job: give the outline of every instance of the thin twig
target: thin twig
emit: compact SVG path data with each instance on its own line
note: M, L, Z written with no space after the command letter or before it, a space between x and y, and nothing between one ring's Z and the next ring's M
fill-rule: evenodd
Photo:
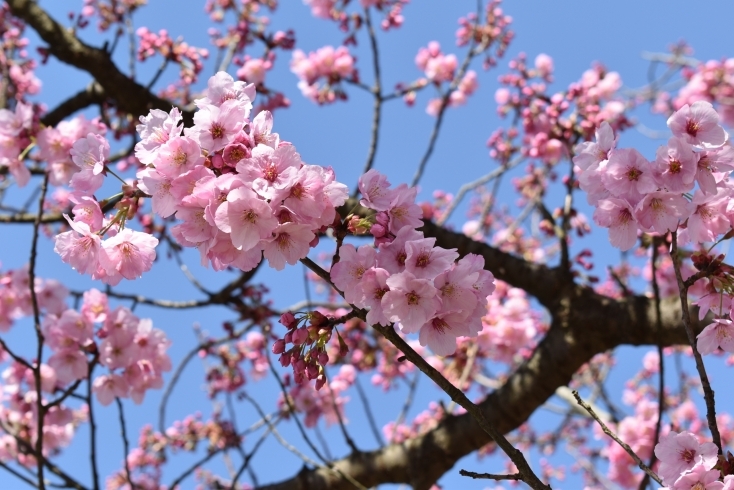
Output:
M522 481L522 475L518 474L500 474L478 473L462 469L458 472L463 476L470 477L474 479L482 479L503 480Z
M321 454L307 435L299 419L298 418L296 410L292 403L286 388L272 362L269 355L265 355L266 359L273 375L280 386L284 399L289 411L292 415L298 429L300 433L310 448L318 458L330 467L331 465L330 461Z
M702 358L697 348L696 341L691 322L690 312L688 306L688 285L683 279L681 273L681 259L678 252L677 235L677 231L672 231L672 240L670 252L678 285L682 311L682 316L683 322L695 360L696 366L702 385L707 412L707 420L714 444L718 447L719 454L723 454L721 438L716 419L714 393L709 381Z
M236 490L236 485L238 480L241 476L244 471L249 467L249 463L252 458L256 453L260 446L271 432L269 427L260 437L250 452L244 459L242 464L233 478L231 483L230 490Z
M168 401L184 370L188 364L198 353L201 349L208 349L238 339L252 327L252 323L229 336L214 340L202 342L186 354L178 366L166 388L162 397L159 407L158 427L160 433L165 434L165 418Z
M92 395L92 377L94 365L91 365L88 370L87 383L87 392L85 397L88 407L88 416L90 431L90 459L92 475L92 484L94 490L99 490L99 477L97 459L96 434L96 422L94 418L94 413Z
M665 387L664 374L664 355L662 345L662 320L660 291L657 277L658 241L653 239L652 249L651 266L651 278L655 304L657 344L657 351L659 360L658 413L652 447L656 446L659 440L663 416L665 409L665 400L664 391ZM646 473L637 490L644 490L647 486L649 482L649 477ZM651 469L657 460L657 458L653 450L648 465Z
M336 396L330 384L328 377L326 377L326 370L324 370L324 375L326 378L326 382L325 384L328 388L334 411L336 413L339 426L347 444L351 449L355 453L360 452L353 440L350 436L345 426L341 412L338 407L336 401Z
M369 38L373 61L374 84L370 91L372 92L374 100L373 105L373 114L371 132L371 137L367 157L362 174L367 173L373 166L378 145L382 106L383 98L382 100L381 74L377 41L374 29L372 23L369 8L364 8L364 17ZM358 187L356 187L351 197L356 197L358 191Z
M616 442L630 455L637 464L647 475L658 483L662 485L662 481L655 472L652 471L639 457L631 448L629 445L624 442L606 426L606 425L596 414L590 405L589 405L583 401L577 391L572 391L573 394L578 404L583 407L600 426L605 434L612 438Z
M417 386L418 381L420 376L420 372L416 372L414 376L409 385L408 393L394 424L393 429L391 436L391 440L394 441L397 428L406 418L409 410L412 405Z
M473 58L479 53L485 50L492 38L487 37L482 41L481 45L477 48L475 39L473 35L472 37L467 54L454 78L446 92L443 94L432 132L429 138L429 143L411 183L411 187L415 187L421 179L428 161L434 149L442 123L451 95L457 88L464 77ZM481 2L478 2L479 9L474 27L475 30L478 29L480 20Z
M366 488L349 475L337 469L334 469L331 463L327 463L326 466L320 464L307 456L285 440L269 421L267 423L269 428L278 442L285 448L300 458L307 464L309 464L317 468L325 469L345 479L358 489L363 490L367 490ZM265 419L265 414L257 402L246 394L243 394L244 398L250 402L255 408L261 418Z
M384 446L384 441L377 426L370 406L369 401L362 387L358 377L355 377L355 386L365 411L369 426L377 442L380 447Z
M36 483L29 478L14 469L8 465L1 461L0 462L0 468L2 468L18 478L33 488L37 488Z
M470 191L488 183L502 175L522 162L524 158L518 157L508 163L471 182L462 185L454 198L448 206L439 220L437 220L437 225L442 226L446 222L467 193Z
M33 232L29 264L29 286L34 318L34 327L37 342L36 357L36 362L32 370L36 394L37 419L36 423L37 429L35 451L37 455L43 455L43 433L46 410L43 403L43 398L40 394L42 381L41 370L44 342L44 338L41 328L39 304L35 288L37 252L39 233L49 179L48 173L46 174L41 185L41 189L39 201L39 208L34 221ZM38 486L39 490L45 490L44 467L42 460L38 457L37 466Z
M130 452L129 441L127 435L126 424L122 402L118 397L114 397L118 408L120 429L123 444L124 456L124 467L127 480L130 485L132 490L135 490L136 486L131 477L131 471L128 460L128 456Z

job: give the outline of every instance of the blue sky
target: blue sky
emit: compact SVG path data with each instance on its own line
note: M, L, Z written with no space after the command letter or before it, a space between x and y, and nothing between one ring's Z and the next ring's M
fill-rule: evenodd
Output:
M682 38L692 45L698 59L718 59L733 55L734 33L730 27L734 4L724 0L692 6L690 2L574 1L537 1L508 1L503 7L512 17L516 38L499 66L486 73L477 64L480 88L466 106L449 110L436 149L421 184L420 198L428 199L435 188L454 193L462 184L495 168L484 143L492 130L509 124L497 117L494 99L498 75L505 73L507 61L522 51L532 60L539 52L552 55L556 67L554 89L562 90L597 60L620 74L627 89L646 84L648 64L641 56L642 51L661 52ZM275 113L275 131L294 144L307 163L334 166L338 178L352 187L363 165L367 151L372 102L367 93L348 87L350 101L322 108L303 98L296 87L297 78L288 69L289 53L279 52L276 67L268 76L267 84L286 93L293 105ZM473 0L415 0L405 8L406 23L400 30L379 34L384 86L388 89L400 82L409 82L421 76L413 61L419 48L436 39L445 52L455 52L461 60L464 50L455 47L456 20L476 8ZM430 94L421 92L414 108L407 108L399 99L385 105L376 168L387 174L393 184L410 181L427 143L433 120L424 110ZM183 36L190 45L209 47L202 1L153 0L135 15L135 24L155 31L165 27L172 37ZM153 318L156 327L164 329L173 342L170 352L175 365L195 344L192 323L216 335L230 315L220 308L172 313L141 306L135 311L139 316ZM338 45L344 36L335 24L311 17L309 9L297 0L284 0L272 21L273 29L295 29L298 48L308 52L325 45ZM121 285L120 290L169 299L199 298L171 261L162 260L146 278ZM89 76L53 60L37 71L45 86L38 98L52 107L88 83ZM177 419L192 411L211 412L212 405L205 399L201 363L192 362L172 400L168 421ZM303 269L296 265L279 274L264 268L256 278L270 287L274 307L282 308L303 299ZM252 462L262 483L294 475L303 463L270 440ZM105 476L120 467L122 452L115 409L98 409L101 446L100 467ZM70 270L53 252L51 242L42 238L38 274L59 279L77 290L92 287L92 282ZM30 227L13 226L4 230L14 241L2 246L3 269L18 267L27 262ZM155 420L160 392L149 392L142 407L125 402L131 441L137 440L137 427ZM406 392L402 389L385 395L373 389L372 398L379 426L396 418ZM57 459L84 481L88 481L85 459L87 429L83 426L73 447ZM598 230L575 246L592 248L601 270L618 258L607 242L605 232ZM349 428L361 449L375 447L358 402L348 407ZM621 349L622 365L613 374L611 383L618 388L636 369L643 349ZM230 279L230 273L214 274L200 267L194 254L186 254L187 263L204 284L213 289ZM632 129L621 138L621 146L634 146L650 158L659 144ZM278 391L271 384L249 382L245 389L267 409L272 407ZM422 379L411 414L415 415L440 395L427 379ZM362 37L355 52L363 82L372 82L370 54ZM82 2L48 0L39 2L59 19ZM485 483L464 480L454 472L441 479L446 488L485 488ZM502 471L501 466L491 460L478 463L472 455L457 466L480 471ZM27 345L28 322L20 322L7 337L11 345ZM346 455L346 449L336 428L324 430L334 455ZM665 131L665 119L648 115L645 108L635 114L647 127ZM188 456L175 456L167 471L165 481L194 461ZM251 407L242 404L237 413L241 428L257 418ZM148 81L160 62L155 58L138 68L141 81ZM517 213L512 189L506 180L499 196ZM79 34L97 46L106 38L91 27ZM284 424L282 433L299 447L303 447L292 424ZM120 66L127 66L127 51L123 44L115 56ZM18 481L0 472L0 485L14 488ZM715 363L714 380L724 378L720 363ZM553 488L577 488L572 479ZM210 468L224 474L225 466L219 461ZM171 80L177 71L170 67L163 78ZM551 426L553 416L544 416L540 424ZM463 209L454 214L454 222L460 225ZM205 74L214 73L211 58ZM191 479L183 488L193 487Z

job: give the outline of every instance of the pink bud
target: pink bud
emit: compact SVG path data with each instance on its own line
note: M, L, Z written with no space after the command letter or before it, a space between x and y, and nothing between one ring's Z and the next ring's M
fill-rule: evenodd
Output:
M286 351L285 350L286 344L284 340L283 339L280 339L276 340L272 347L272 350L273 354L281 354Z
M323 351L319 353L318 357L318 361L322 366L326 366L328 364L329 358L328 354L324 351Z
M294 331L293 335L293 339L292 341L294 345L302 345L308 338L309 334L307 328L299 328Z
M319 373L319 367L315 364L308 364L306 368L307 375L309 379L314 379L318 377Z
M316 379L315 388L316 390L320 390L325 384L325 382L326 380L324 375L319 375Z
M286 367L290 365L290 355L286 353L280 354L279 361L281 365L281 366Z
M292 328L292 326L296 321L296 319L292 312L285 312L280 316L279 323L280 323L288 328Z
M376 238L380 238L385 236L386 232L386 228L382 225L378 224L374 224L370 229L370 234L371 234Z

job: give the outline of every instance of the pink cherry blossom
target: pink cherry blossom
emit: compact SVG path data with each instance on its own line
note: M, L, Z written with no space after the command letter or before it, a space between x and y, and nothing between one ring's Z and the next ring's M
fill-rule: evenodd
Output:
M110 148L107 140L98 134L90 133L86 137L75 142L70 152L73 162L82 170L72 176L71 185L74 189L91 193L95 192L101 186L104 178L103 172L105 168L105 162L109 155Z
M616 139L613 131L608 122L604 121L596 130L595 135L596 142L583 142L576 146L575 151L575 155L572 162L579 167L581 171L593 170L592 167L597 168L602 161L608 160L611 150L615 148L616 144Z
M92 390L96 395L98 400L103 406L107 406L113 401L115 397L124 398L128 396L129 388L128 384L122 376L115 374L98 376L94 381Z
M201 149L198 143L191 138L174 136L170 139L159 148L154 163L156 170L163 175L172 179L204 163L204 158L201 153Z
M734 149L730 146L726 146L716 149L699 153L696 175L696 179L702 191L706 194L712 194L716 193L716 184L722 181L734 167Z
M459 256L455 249L449 250L434 246L436 238L425 238L423 239L406 242L405 248L406 252L406 257L405 262L406 270L418 278L432 279L442 272L448 270L454 262Z
M390 207L395 196L393 191L389 190L391 184L387 181L387 177L374 169L370 169L368 172L360 176L358 186L363 198L359 201L361 205L377 211L387 211Z
M389 228L392 233L396 233L403 227L417 228L423 225L421 219L423 215L421 208L415 202L415 198L418 190L414 187L408 188L407 184L402 184L394 190L395 196L388 211L390 219Z
M255 247L261 239L270 238L278 223L274 216L268 203L260 198L251 190L245 187L240 187L230 192L227 196L227 202L220 205L216 212L215 220L218 228L226 233L230 233L233 245L238 249L247 251Z
M440 314L430 320L421 327L419 333L419 340L421 345L429 347L435 354L442 356L447 356L453 354L456 349L456 338L459 336L471 335L466 323L464 314L455 311L446 313Z
M662 146L658 148L654 165L654 174L657 182L671 192L686 192L692 189L698 168L697 162L698 157L693 151L690 145L680 138L673 137L669 139L667 146Z
M612 195L616 197L626 198L635 203L641 199L643 195L656 190L657 186L654 180L652 170L647 160L636 149L617 149L611 153L604 176L604 184Z
M690 209L688 201L680 195L662 191L648 193L636 208L635 215L642 228L648 231L654 231L658 233L663 234L669 231L676 231L679 220L685 220L690 213Z
M373 325L380 324L385 326L389 325L390 321L385 315L382 305L382 300L384 296L390 289L386 281L390 277L390 273L384 269L376 268L365 271L362 277L361 286L363 293L362 300L356 303L359 307L370 308L366 318L368 324Z
M357 250L352 244L345 244L339 249L340 259L331 269L330 274L333 282L340 290L344 292L346 301L355 304L362 301L364 293L361 282L362 278L366 271L374 267L376 259L376 250L371 245L365 245L361 246Z
M102 249L99 257L101 266L110 274L118 273L127 279L131 280L139 278L143 272L147 272L151 268L156 255L155 248L158 244L158 239L149 234L135 231L125 228L114 236L102 242Z
M714 322L705 327L702 332L697 335L697 348L702 355L711 354L720 348L726 352L730 352L734 353L734 325L732 320L716 318Z
M96 233L92 232L87 224L82 222L73 222L67 215L63 215L73 230L58 234L54 239L55 242L54 251L59 254L62 260L70 265L81 274L92 274L96 271L98 267L101 245L101 239Z
M315 237L314 233L309 229L308 225L292 223L285 223L277 226L273 233L273 237L266 241L264 247L264 256L268 261L270 266L277 270L282 270L286 264L295 265L299 260L307 255L310 248L309 244Z
M684 474L676 480L672 487L672 490L722 490L725 484L719 481L721 474L719 470L713 469L706 469L704 465L699 463L692 468L690 472Z
M628 250L633 247L637 239L637 221L633 210L629 203L623 199L609 198L599 202L593 216L594 221L600 226L609 228L609 238L612 245L623 250Z
M156 159L160 147L170 139L180 135L181 132L182 116L179 109L175 107L168 113L159 109L152 109L147 116L140 116L140 120L141 124L137 125L136 130L142 140L135 145L135 155L142 164L153 164Z
M381 303L387 317L393 322L400 322L401 328L404 332L409 333L417 332L435 313L439 306L436 289L428 279L419 279L409 272L403 272L387 278L386 284L390 287L390 291L384 294Z
M730 228L730 223L725 213L728 200L727 195L706 195L701 190L697 190L694 194L693 198L691 202L691 207L695 209L688 219L687 223L687 227L681 235L680 240L684 243L689 240L700 243L705 242L714 242L718 236L727 232Z
M237 99L225 101L221 106L209 105L202 106L194 115L195 127L185 129L185 134L198 142L201 147L210 152L220 150L230 143L243 128L246 115L248 108Z
M88 370L87 360L84 354L78 349L71 349L67 350L62 350L57 352L49 358L48 365L54 369L58 380L61 384L65 385L79 379L83 379L87 376Z
M695 435L689 432L680 433L672 431L660 438L660 442L655 447L655 454L661 463L658 472L665 484L669 485L675 482L680 475L699 464L706 470L712 469L716 463L718 450L715 444L708 442L701 444Z
M690 144L708 149L721 147L728 140L728 134L719 124L719 116L710 102L700 100L691 105L685 104L668 119L667 124L675 136L682 138Z

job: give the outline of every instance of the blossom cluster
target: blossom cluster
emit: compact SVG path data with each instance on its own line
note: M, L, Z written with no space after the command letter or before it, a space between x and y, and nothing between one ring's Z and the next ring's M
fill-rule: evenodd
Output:
M344 45L336 48L329 46L325 46L315 51L307 54L300 50L295 50L292 55L291 70L299 79L298 87L305 97L319 104L333 103L337 100L345 100L347 96L340 84L342 80L358 82L358 75L355 66L355 59ZM323 79L323 85L318 83Z
M597 65L584 72L580 80L569 85L565 92L547 94L548 84L552 77L554 66L552 58L544 54L538 54L531 68L525 54L521 54L510 63L511 72L500 76L499 80L505 86L498 89L495 94L499 114L505 116L512 113L521 121L523 131L520 151L523 156L539 160L548 165L554 165L568 155L568 150L580 131L585 140L591 138L596 127L606 121L616 130L626 129L630 124L625 115L625 104L614 96L622 84L618 73L607 71L603 66ZM494 134L490 139L491 156L506 162L516 144L511 141L518 136L516 128Z
M170 230L180 245L199 249L203 265L210 263L216 271L232 266L245 271L253 269L265 256L272 268L280 270L306 256L310 248L318 242L315 232L333 223L336 216L335 208L346 202L347 187L337 182L332 169L303 163L292 145L279 139L279 135L272 132L272 114L262 111L251 122L248 118L254 96L254 85L235 80L223 71L209 79L207 96L196 101L199 109L194 115L194 125L181 132L182 115L174 108L168 113L156 109L142 119L137 129L142 140L136 145L136 157L147 166L137 173L139 188L152 197L152 210L164 219L175 214L181 222Z
M170 344L163 331L153 328L151 319L140 319L126 307L109 308L107 296L96 289L92 289L84 293L81 310L67 309L59 314L47 314L42 323L42 329L46 343L53 352L47 363L54 369L55 378L61 386L87 378L90 364L87 355L93 354L100 364L109 370L108 374L100 375L94 379L92 389L101 404L109 405L115 397L123 398L130 397L137 403L142 403L146 390L162 388L163 382L162 373L171 370L171 361L166 352ZM95 324L100 325L95 332ZM95 336L101 340L97 343Z
M252 365L250 376L256 381L264 377L268 369L266 346L266 340L262 333L253 331L248 333L243 340L219 346L215 348L203 349L199 352L200 357L213 356L217 363L207 367L206 378L209 396L213 397L222 392L231 393L242 387L246 382L246 376L242 367L243 361L249 361Z
M180 421L176 421L163 433L155 431L149 424L141 429L137 447L132 449L126 457L126 466L129 470L132 482L128 480L126 468L121 469L107 478L107 488L113 489L132 487L143 490L157 490L162 487L163 467L167 460L167 451L176 452L180 451L195 452L205 442L208 451L238 447L243 443L244 437L237 433L231 422L222 419L220 414L215 412L211 419L203 420L200 414L190 415Z
M417 190L403 185L392 189L385 176L373 169L359 178L359 188L362 195L361 205L376 212L370 231L374 235L377 246L365 245L356 248L350 244L343 244L338 251L340 260L331 269L331 279L344 294L346 301L361 308L369 308L366 319L369 324L387 325L397 321L404 333L418 333L421 345L430 347L437 355L449 355L456 350L456 338L460 336L476 336L482 327L481 318L486 312L486 298L494 289L494 276L484 269L484 258L470 253L456 262L459 256L455 249L445 249L435 246L435 238L427 238L416 229L422 226L422 210L414 201Z
M73 409L60 402L61 393L89 377L92 369L99 364L108 369L107 374L100 374L91 379L91 388L102 405L109 405L115 397L132 398L135 403L141 404L147 390L160 388L163 383L162 373L171 370L170 360L166 352L170 343L161 331L152 327L151 319L138 319L128 308L120 307L113 310L109 307L107 295L95 289L84 292L80 310L66 308L68 290L58 281L36 278L34 290L42 318L41 329L45 344L51 351L50 357L39 366L41 394L37 393L33 368L36 363L23 363L16 358L2 373L3 392L0 418L5 426L13 428L13 433L23 440L33 441L37 430L37 400L39 396L48 407L44 420L44 455L54 454L71 442L78 425L87 420L86 408ZM33 305L30 293L28 266L0 274L0 330L7 331L17 319L33 315ZM16 460L22 464L35 465L33 458L24 452L12 436L6 435L0 438L0 461ZM0 350L0 363L9 359L8 354Z
M137 51L138 60L143 61L157 54L161 55L165 60L178 64L180 68L180 80L187 85L194 83L203 69L203 60L208 57L208 50L203 48L196 48L183 41L171 39L166 30L162 28L157 34L144 27L137 28L136 34L139 38L139 43Z
M350 15L345 11L345 7L349 4L349 0L342 2L335 0L304 0L304 3L308 5L311 9L312 15L315 17L339 22L341 29L347 31L346 27L351 19L359 16L359 14ZM410 0L359 0L360 6L365 9L374 8L385 13L385 17L381 22L381 29L386 30L402 26L404 19L402 12L404 6ZM357 23L361 25L361 18Z
M731 103L734 92L734 58L719 60L711 60L700 63L697 67L683 69L682 74L687 83L680 88L676 96L671 101L668 93L662 91L653 108L660 112L666 112L679 109L685 105L690 105L698 101L707 101L713 104L718 104L718 111L723 122L730 127L734 122L734 107Z
M29 269L27 265L18 269L8 271L0 274L0 332L7 332L12 326L14 321L33 314L33 305L30 290L30 284ZM66 301L68 294L67 288L57 280L49 279L43 279L36 277L34 287L40 313L61 314L66 308Z
M416 64L424 73L427 78L416 81L413 85L419 87L432 83L438 86L444 82L452 83L456 75L458 60L454 54L442 54L438 41L431 41L426 48L420 48L415 60ZM469 69L457 84L455 89L450 92L447 104L451 107L463 105L467 100L478 88L477 75L475 71ZM442 98L434 98L429 101L427 108L427 113L433 116L437 115L444 103ZM412 104L415 94L411 92L406 95L406 102Z
M599 225L608 229L611 245L624 250L632 248L637 240L638 230L650 233L664 234L678 229L680 223L686 225L680 232L681 242L711 242L731 228L729 215L732 211L730 203L731 186L727 173L734 167L734 151L724 144L729 136L719 123L719 117L709 102L699 101L690 106L684 106L668 119L668 125L673 134L666 145L658 148L655 161L649 162L636 149L618 149L612 128L604 123L598 128L596 142L585 142L578 146L573 160L577 170L579 185L586 192L589 203L595 206L594 221ZM699 187L691 197L686 198L697 182Z
M5 433L0 436L0 462L16 461L23 466L32 467L37 461L18 441L32 442L36 440L38 432L37 401L39 396L36 390L34 373L31 368L18 362L14 362L2 371L3 390L0 417L3 427L12 429L12 433ZM43 425L44 455L50 455L58 452L72 442L78 426L87 420L87 412L84 407L74 409L64 403L60 403L48 408L46 412ZM54 368L43 362L40 366L41 398L44 403L48 402L47 396L55 392L59 385ZM4 360L9 356L3 351L0 360Z
M328 318L318 310L297 316L289 312L281 314L280 321L288 330L282 339L276 340L272 347L272 352L279 356L279 361L283 367L292 366L295 384L300 384L307 380L316 380L315 389L320 390L326 382L326 378L324 369L329 361L329 355L327 351L327 345L334 331L335 320Z

